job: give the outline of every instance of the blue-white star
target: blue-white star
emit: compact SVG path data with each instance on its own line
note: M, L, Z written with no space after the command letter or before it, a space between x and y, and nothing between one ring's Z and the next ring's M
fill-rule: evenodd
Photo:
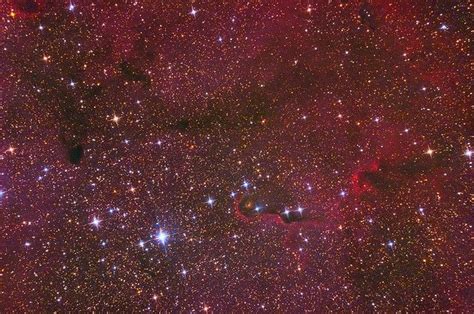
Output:
M94 216L92 221L91 224L97 228L99 227L101 220L98 218Z
M160 228L158 235L157 233L156 238L162 245L166 245L166 242L169 237L169 234L164 231L161 229Z
M210 206L213 207L214 202L215 204L215 199L213 199L213 198L209 196L207 200L206 199L206 203Z
M68 10L72 12L72 10L73 12L76 6L72 3L72 2L72 1L69 3Z

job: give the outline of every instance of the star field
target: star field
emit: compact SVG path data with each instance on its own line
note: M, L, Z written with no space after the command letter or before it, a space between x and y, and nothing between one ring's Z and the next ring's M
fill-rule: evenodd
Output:
M472 248L472 77L471 60L472 4L467 1L231 1L103 1L9 0L1 3L1 91L0 200L2 215L0 226L0 309L4 312L76 312L80 311L143 312L341 312L446 311L469 312L473 311Z

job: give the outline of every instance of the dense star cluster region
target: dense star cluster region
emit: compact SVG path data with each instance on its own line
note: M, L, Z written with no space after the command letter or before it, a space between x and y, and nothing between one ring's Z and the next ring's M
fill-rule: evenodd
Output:
M472 82L471 57L472 5L469 1L340 1L179 1L3 0L0 5L1 53L0 232L0 307L2 312L155 311L204 312L402 311L473 311L472 224Z

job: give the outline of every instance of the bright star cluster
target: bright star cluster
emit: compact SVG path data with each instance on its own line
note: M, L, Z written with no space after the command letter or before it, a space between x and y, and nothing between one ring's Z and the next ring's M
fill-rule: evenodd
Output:
M275 1L181 1L7 0L0 5L2 35L0 93L2 111L0 157L1 248L0 253L0 309L4 312L245 312L292 313L351 312L473 312L472 251L472 172L473 168L471 35L473 6L469 1L389 1L385 0Z

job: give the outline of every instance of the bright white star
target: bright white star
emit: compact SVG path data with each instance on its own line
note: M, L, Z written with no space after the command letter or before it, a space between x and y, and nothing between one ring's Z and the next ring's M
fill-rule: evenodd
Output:
M471 159L473 152L474 151L471 151L468 147L464 153L464 156L469 157L467 158Z
M208 197L207 201L206 202L208 205L212 207L215 202L215 201L212 197Z
M165 245L168 238L169 238L169 234L160 229L159 233L156 235L156 239L164 245Z
M93 217L93 219L91 223L91 224L97 228L99 227L101 220L99 218L95 217Z
M118 124L118 123L121 118L118 116L114 114L111 120L115 123Z

